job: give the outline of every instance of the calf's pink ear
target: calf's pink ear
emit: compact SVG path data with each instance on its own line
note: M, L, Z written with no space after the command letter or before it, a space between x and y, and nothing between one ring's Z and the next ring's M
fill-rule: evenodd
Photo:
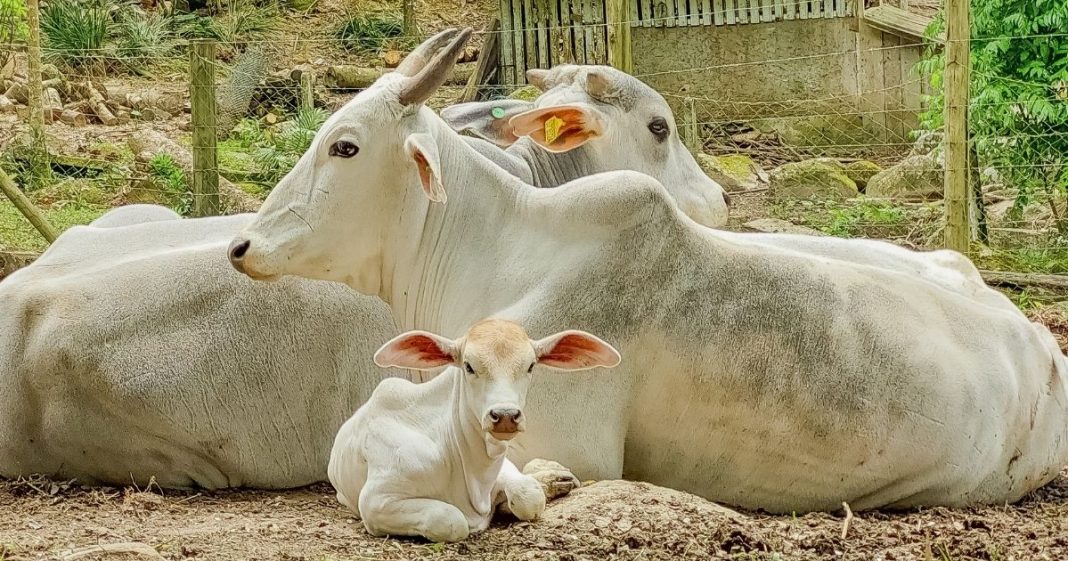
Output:
M583 331L575 330L567 330L534 342L535 351L538 359L538 364L562 370L574 371L590 369L598 367L614 367L620 363L621 357L617 350L604 341L593 335Z
M457 349L455 342L435 334L423 331L410 331L394 338L382 346L374 355L374 363L381 367L395 367L419 370L428 370L456 362Z

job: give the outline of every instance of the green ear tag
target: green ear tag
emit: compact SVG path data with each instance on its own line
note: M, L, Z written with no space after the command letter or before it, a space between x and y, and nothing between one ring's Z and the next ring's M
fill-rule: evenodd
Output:
M492 116L495 118L503 118L505 115L505 110L501 107L494 107L491 111Z

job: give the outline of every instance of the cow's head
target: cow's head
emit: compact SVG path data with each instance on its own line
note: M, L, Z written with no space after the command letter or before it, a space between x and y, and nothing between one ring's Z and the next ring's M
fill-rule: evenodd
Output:
M569 330L536 341L529 339L523 328L512 322L496 319L482 320L470 328L462 338L454 340L423 331L407 332L389 341L376 352L374 359L379 366L429 370L448 365L458 370L454 375L458 376L459 411L483 431L486 437L502 441L511 440L527 426L524 411L527 393L536 365L564 371L575 371L601 367L615 367L620 361L620 355L614 348L597 337L581 331Z
M411 239L418 207L425 210L428 204L445 202L436 132L452 133L424 103L448 77L471 30L450 29L433 36L410 53L394 72L386 74L331 116L316 134L310 146L290 172L275 187L252 222L235 238L228 251L233 267L255 279L273 280L287 274L345 283L366 294L381 294L384 247L375 241Z
M533 102L505 100L459 104L442 110L442 118L456 130L467 130L502 147L508 146L524 136L549 152L561 153L583 148L590 173L617 170L633 170L652 176L664 184L682 210L697 222L710 227L720 227L727 223L729 198L719 184L707 177L680 138L670 106L659 93L633 76L607 66L561 65L550 70L532 69L527 72L528 81L544 92Z

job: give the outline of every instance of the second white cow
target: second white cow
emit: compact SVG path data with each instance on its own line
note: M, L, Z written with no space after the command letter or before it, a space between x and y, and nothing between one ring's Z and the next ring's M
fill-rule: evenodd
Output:
M618 352L605 342L585 332L569 330L535 341L517 324L500 320L485 320L473 325L461 339L453 340L423 331L411 331L390 340L374 356L378 366L429 370L448 365L448 370L426 383L418 385L398 378L383 380L367 403L339 429L327 470L340 502L360 515L367 530L376 536L391 535L421 536L437 542L459 541L488 527L496 506L503 504L521 521L539 517L546 504L541 485L534 477L522 474L505 456L510 441L526 428L524 406L536 367L573 371L615 366L621 361Z

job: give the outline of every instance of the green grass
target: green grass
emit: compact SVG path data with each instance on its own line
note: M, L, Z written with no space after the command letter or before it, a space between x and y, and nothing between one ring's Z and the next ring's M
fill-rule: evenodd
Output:
M936 233L941 219L941 208L936 204L922 204L898 205L890 201L860 198L846 201L792 200L781 202L771 208L772 216L800 225L816 229L832 236L849 238L860 237L883 239L903 239L915 245L922 245Z
M46 240L39 234L22 214L5 198L0 198L0 250L19 251L43 251L47 246ZM43 211L47 219L57 230L62 231L74 225L87 224L102 215L109 209L104 205L67 204Z
M43 47L48 58L76 67L84 67L100 61L103 56L103 51L112 30L111 17L106 7L98 4L76 0L52 0L41 9L40 20Z
M366 13L346 16L342 23L335 29L335 35L340 41L343 47L350 51L364 53L378 53L390 45L406 46L411 38L403 38L403 21L401 17L395 14L385 13Z

